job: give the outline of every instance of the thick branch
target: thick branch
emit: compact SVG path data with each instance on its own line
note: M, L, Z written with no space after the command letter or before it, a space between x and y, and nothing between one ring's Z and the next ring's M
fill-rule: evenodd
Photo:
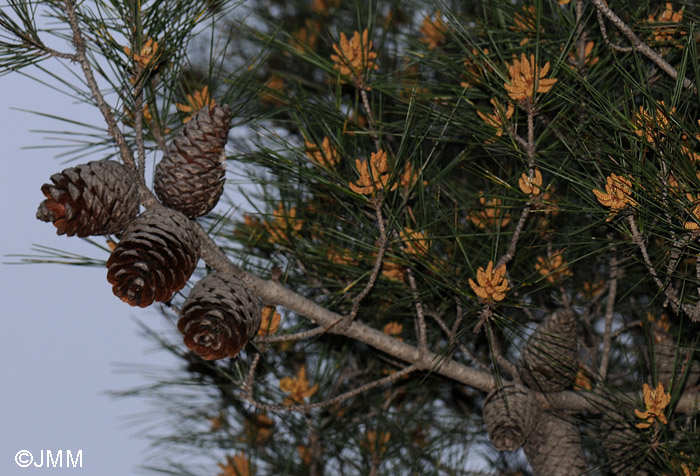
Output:
M588 411L596 413L604 413L608 410L613 399L609 396L597 394L592 392L584 392L565 391L547 395L541 394L539 396L543 402L552 408L574 412L579 412ZM700 410L700 393L696 388L681 395L675 408L675 412L688 413ZM639 401L639 394L629 393L620 395L616 395L615 399L628 399L631 401Z

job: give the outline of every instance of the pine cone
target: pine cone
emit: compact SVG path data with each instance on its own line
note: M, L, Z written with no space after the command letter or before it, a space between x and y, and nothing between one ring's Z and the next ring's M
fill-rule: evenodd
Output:
M585 474L588 470L583 449L580 432L575 423L568 417L548 412L544 412L538 417L536 426L522 447L535 475L558 476L576 476Z
M534 396L524 388L513 385L508 385L498 389L494 390L489 393L483 403L482 408L483 418L488 434L493 446L498 450L512 451L520 447L528 437L535 426L536 420L541 411L541 407Z
M164 205L179 211L189 217L195 217L204 215L213 209L223 192L225 169L223 150L226 143L230 126L230 110L228 106L215 106L210 110L209 106L200 110L180 131L170 144L165 155L155 168L154 185L155 192Z
M36 216L40 220L53 223L57 229L57 234L71 236L76 235L80 237L116 233L122 231L138 214L139 206L138 187L136 181L128 169L120 163L109 160L99 160L68 168L51 176L53 184L44 184L41 189L46 198L39 206Z
M648 442L634 428L632 423L625 420L621 414L613 411L608 411L601 425L600 432L600 438L608 461L607 468L613 475L640 476L647 476L651 474L647 457Z
M663 334L654 332L654 364L656 365L657 381L662 383L666 390L671 390L671 383L677 388L680 384L684 388L693 387L700 382L700 365L692 359L692 355L689 349L684 349L678 346L670 334Z
M577 348L577 317L571 310L559 309L552 314L546 317L529 339L521 354L519 369L522 381L530 388L547 392L557 392L569 387L573 384L578 368L576 360Z
M196 266L199 256L199 242L192 224L186 217L178 212L163 207L149 210L137 217L125 231L122 238L110 256L107 263L108 269L107 279L113 286L114 294L132 306L147 307L154 301L165 302L169 301L174 293L183 288Z
M181 310L178 329L184 336L185 343L188 348L206 360L235 357L255 334L260 326L262 311L259 301L242 281L232 275L216 273L212 273L198 282L191 291Z

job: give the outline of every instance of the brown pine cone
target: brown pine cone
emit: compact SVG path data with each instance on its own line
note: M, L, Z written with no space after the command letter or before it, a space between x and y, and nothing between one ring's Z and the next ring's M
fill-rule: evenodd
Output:
M206 107L200 110L179 132L169 146L165 155L155 168L154 185L155 192L164 205L179 211L189 217L195 217L204 215L213 209L223 192L225 177L225 158L223 151L227 140L231 116L229 106L216 106L212 108Z
M36 216L40 220L53 223L57 229L57 234L71 236L76 235L80 237L117 233L123 230L138 215L139 205L138 188L136 180L125 166L117 162L109 160L94 161L68 168L51 176L52 184L44 184L41 189L46 198L39 206Z
M544 411L538 418L534 429L522 447L535 475L558 476L576 476L585 474L588 470L582 444L580 432L574 421L568 417Z
M235 357L256 333L260 325L262 312L260 303L244 283L234 276L228 274L212 273L198 282L193 288L182 307L177 329L183 334L186 346L205 360L210 360Z
M149 210L137 217L125 231L122 238L110 256L107 263L108 269L107 279L113 286L113 291L116 296L133 306L146 307L155 301L166 302L170 300L173 294L183 288L196 266L199 256L199 242L192 224L185 216L176 211L162 207Z
M604 415L600 430L600 439L607 458L607 468L613 475L638 476L647 476L654 473L647 460L648 442L644 436L634 428L633 424L616 411L610 410Z
M545 318L529 339L522 352L519 367L521 379L530 388L546 392L557 392L569 387L573 384L578 368L576 360L577 348L577 317L572 311L561 308Z
M493 446L498 450L512 451L522 446L534 428L538 417L541 412L541 407L534 396L524 388L514 385L507 385L501 388L491 391L484 400L482 407L482 413L488 434Z

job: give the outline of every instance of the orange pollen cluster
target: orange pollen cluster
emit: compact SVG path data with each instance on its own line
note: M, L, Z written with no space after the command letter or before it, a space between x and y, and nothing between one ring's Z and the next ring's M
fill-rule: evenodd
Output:
M558 80L554 78L545 78L550 68L550 63L548 62L540 69L535 62L534 54L528 59L525 54L521 54L520 60L514 59L512 64L508 66L509 82L505 83L504 86L510 97L514 100L525 100L534 101L535 93L545 93L549 91Z
M563 259L562 254L563 250L557 250L547 257L537 257L536 270L550 282L553 284L574 275L568 267L568 263Z
M368 160L362 161L356 158L356 167L361 176L356 183L350 183L349 186L352 191L359 194L368 195L374 195L375 192L386 187L390 176L388 162L386 154L382 149L375 153L373 152ZM398 183L394 183L390 189L391 192L397 188Z
M505 297L505 293L509 290L508 281L505 276L506 272L505 264L494 270L493 267L493 261L490 260L485 270L482 266L477 269L477 283L470 278L468 282L470 286L476 295L483 300L488 302L493 301L502 301Z
M508 103L507 108L504 108L497 99L493 98L489 102L494 106L494 114L487 114L477 111L478 116L488 125L496 129L495 134L497 137L501 137L507 127L507 124L513 115L514 111L514 107L512 103Z
M198 90L193 93L186 96L187 102L186 104L180 103L176 103L176 107L179 111L190 114L187 118L183 119L183 123L187 123L197 112L205 107L213 108L216 104L215 100L209 96L208 86L204 86L201 90Z
M584 67L591 67L599 62L599 57L592 55L595 44L593 41L587 41L584 48L583 55L581 56L580 51L576 48L570 52L568 59L568 63L571 68Z
M435 14L435 20L431 19L428 15L425 16L420 29L421 36L420 41L427 44L428 49L435 49L438 45L444 41L446 37L445 34L447 27L442 18L441 12L438 9Z
M403 325L396 322L389 322L383 327L382 332L385 334L393 337L400 341L403 341L403 337L399 337L403 330Z
M415 255L426 255L430 246L430 241L428 240L425 232L415 231L407 227L401 232L402 241L406 252Z
M513 18L515 25L512 30L523 32L531 32L535 31L536 23L536 5L527 5L522 7L522 13L517 12L513 14Z
M321 24L319 21L306 18L304 26L293 33L293 46L299 51L304 51L304 49L314 50L316 45L319 34L321 30Z
M307 156L315 163L322 167L331 168L336 165L339 159L337 150L330 142L329 137L324 137L320 147L314 143L309 141L305 141L306 151Z
M259 446L264 444L269 439L272 434L272 427L274 426L274 422L264 413L253 416L245 422L242 434L239 441Z
M244 453L242 452L232 457L230 456L226 456L227 464L225 465L218 463L218 465L223 472L219 473L218 476L250 476L250 464Z
M125 54L133 59L140 67L145 68L159 55L159 51L158 43L152 38L148 38L141 48L139 53L133 53L129 47L123 47Z
M643 391L644 403L646 408L643 412L637 409L634 410L636 416L644 421L637 424L636 427L642 429L648 428L656 421L662 424L668 423L665 415L663 411L669 404L672 396L664 391L663 385L660 381L656 388L652 389L647 383L643 384Z
M391 432L379 432L372 430L366 433L365 439L361 442L361 446L368 450L373 454L380 455L384 454L388 448L388 443L391 437Z
M683 33L678 29L683 18L683 11L682 9L677 12L674 11L672 2L666 2L664 9L658 15L655 19L654 15L649 16L646 23L653 27L653 37L655 41L662 42L671 40L676 33Z
M493 228L494 225L500 228L505 227L510 221L510 214L505 211L500 198L492 198L487 200L484 196L480 196L479 203L482 207L481 209L470 212L469 217L470 221L481 229Z
M257 335L262 337L269 336L277 332L279 328L281 319L281 315L277 312L274 306L265 306L262 311L262 317L260 326Z
M292 207L288 213L285 212L283 204L281 202L273 213L274 219L270 222L265 222L264 225L269 234L268 241L271 243L282 242L286 242L290 239L286 231L290 229L294 232L299 232L303 225L303 221L296 218L297 212L296 208Z
M684 228L688 230L694 231L700 229L700 196L694 196L687 192L686 197L691 204L692 209L691 211L692 219L684 223Z
M358 88L369 90L364 78L367 72L378 67L375 61L378 53L371 51L373 45L372 41L368 41L368 31L366 28L361 35L358 31L354 32L353 36L349 41L344 33L340 33L340 45L334 43L333 48L336 54L332 54L330 58L335 63L334 67L340 74L343 77L349 78Z
M632 189L632 184L630 180L614 173L607 177L605 192L595 189L591 190L601 204L611 209L610 213L606 221L610 221L619 211L629 207L633 207L637 205L636 201L631 197Z
M653 117L643 106L639 106L638 112L634 113L632 124L635 132L639 137L643 137L649 143L653 144L657 137L661 137L667 134L670 128L670 124L669 115L666 111L665 101L657 101ZM675 111L675 107L670 112L672 115Z
M381 273L384 277L390 280L395 281L405 282L405 270L403 266L398 263L389 260L385 260L382 264Z
M522 192L532 196L536 196L540 195L541 191L542 183L542 176L541 171L535 167L532 179L527 173L523 173L518 182L519 187Z
M399 180L399 185L405 190L409 190L417 181L419 177L419 173L413 169L412 163L408 162L405 167L404 172L400 175ZM422 185L427 185L427 181L422 181Z
M315 384L313 387L309 387L309 382L306 376L306 366L302 365L295 377L286 377L280 380L279 387L281 390L290 394L283 402L284 405L289 405L302 404L305 399L314 395L318 389L318 384Z
M259 94L262 102L272 105L280 105L284 103L284 92L285 84L283 78L274 74L273 73L264 84Z

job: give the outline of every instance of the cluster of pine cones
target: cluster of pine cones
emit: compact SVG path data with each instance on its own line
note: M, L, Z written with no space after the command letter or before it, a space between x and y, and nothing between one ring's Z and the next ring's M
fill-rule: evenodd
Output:
M482 406L483 417L491 442L496 449L512 451L522 447L535 474L561 476L584 474L588 470L583 449L581 434L575 422L566 415L543 409L533 392L558 392L572 387L578 370L577 359L577 317L571 310L559 309L545 318L530 337L521 353L518 370L523 385L510 384L495 389L486 398Z
M45 197L37 212L37 218L54 224L59 235L80 236L115 234L121 237L109 258L107 278L116 296L133 306L147 307L155 301L167 302L184 287L195 269L200 256L200 245L192 219L206 214L214 208L223 192L225 169L224 148L227 142L231 116L229 106L217 106L202 108L178 133L155 168L154 189L163 206L147 210L139 215L139 189L137 179L129 168L118 162L110 160L94 161L68 168L51 176L51 184L44 184L41 189ZM178 326L188 348L207 360L236 356L257 331L261 318L260 302L243 283L229 275L213 273L196 284L182 307Z
M545 409L535 396L535 392L546 395L573 388L578 370L577 353L578 318L573 311L562 308L550 314L539 324L522 349L517 369L522 384L508 384L500 386L488 394L482 405L482 416L491 442L497 450L513 451L522 448L535 474L553 476L588 474L581 431L570 416L552 409ZM608 461L608 468L612 474L648 476L654 472L645 468L648 463L630 452L630 448L644 448L645 444L620 406L600 404L603 415L600 428L600 439ZM654 330L656 376L666 389L681 384L692 386L700 384L700 366L690 363L687 350L678 350L670 333L660 326Z

